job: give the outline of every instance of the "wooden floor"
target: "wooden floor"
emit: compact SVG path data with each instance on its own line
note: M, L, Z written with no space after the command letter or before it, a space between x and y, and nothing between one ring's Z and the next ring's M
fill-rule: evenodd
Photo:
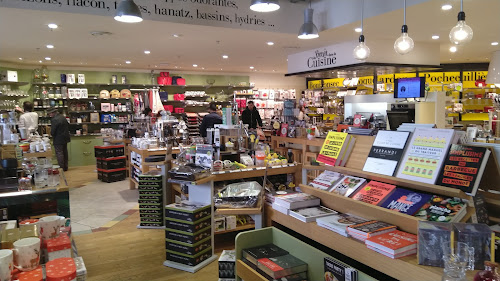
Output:
M81 187L91 182L97 181L96 166L92 165L93 166L70 167L64 174L68 183L68 188L76 188ZM60 183L64 186L63 178Z
M156 280L210 281L218 279L218 266L216 261L194 274L162 266L165 259L165 235L164 230L142 229L136 229L140 215L136 212L106 231L76 236L74 237L79 255L83 257L88 273L88 281L103 280L109 281L120 280ZM220 253L224 249L233 249L235 233L230 233L216 236L216 253Z

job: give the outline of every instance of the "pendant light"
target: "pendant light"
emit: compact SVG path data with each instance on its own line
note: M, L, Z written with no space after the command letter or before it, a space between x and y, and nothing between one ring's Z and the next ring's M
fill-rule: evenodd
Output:
M279 1L277 0L252 0L251 3L250 8L252 11L259 12L272 12L277 10L280 8Z
M369 57L370 53L370 49L369 48L365 43L365 38L363 34L364 32L363 22L364 18L364 0L362 0L361 19L361 34L359 37L359 43L355 48L353 51L353 56L358 60L365 60Z
M314 39L319 37L318 30L318 28L314 25L313 20L313 14L314 10L311 7L311 0L309 4L309 8L306 8L304 12L304 23L300 28L298 36L299 39Z
M130 23L135 23L143 21L143 20L139 7L135 4L133 0L122 0L118 5L114 19L121 22Z
M495 84L496 87L500 87L500 50L495 52L494 52L491 60L489 64L488 73L486 81L486 84Z
M414 43L411 37L409 37L408 32L408 28L406 24L406 0L404 0L404 23L402 27L402 33L400 37L395 41L394 48L396 52L402 55L406 54L413 50L414 46Z
M465 23L465 14L463 10L463 0L461 0L461 10L458 14L458 23L451 30L449 36L451 42L458 45L462 45L467 43L472 40L473 34L472 28Z

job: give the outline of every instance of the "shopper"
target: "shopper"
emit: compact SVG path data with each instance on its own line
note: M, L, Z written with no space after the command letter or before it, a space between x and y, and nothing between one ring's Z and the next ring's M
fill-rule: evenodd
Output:
M245 110L243 111L242 116L242 120L243 124L247 124L249 125L249 129L254 129L262 127L262 120L258 111L256 107L255 106L253 101L249 101Z
M38 125L38 114L35 112L33 112L33 103L29 101L25 101L23 104L24 113L20 116L19 121L19 127L20 131L24 131L27 135L23 136L24 133L20 136L24 139L29 138L30 134L36 132Z
M200 126L200 133L202 137L206 137L207 135L207 129L210 128L214 128L215 123L216 124L221 124L223 123L222 118L218 113L217 115L217 109L215 103L210 103L209 108L208 106L207 110L210 114L205 115Z
M69 125L65 117L59 113L58 109L54 108L50 108L47 112L51 119L51 133L58 163L61 168L65 171L69 170L68 169L68 154L67 143L70 142Z

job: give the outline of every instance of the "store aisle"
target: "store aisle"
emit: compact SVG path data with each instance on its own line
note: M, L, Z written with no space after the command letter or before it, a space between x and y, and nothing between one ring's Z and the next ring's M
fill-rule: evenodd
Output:
M130 210L137 207L138 203L138 190L129 190L128 180L112 183L104 183L96 180L79 188L70 189L70 207L72 223L72 230L75 235L89 233L103 227L110 227L126 217L125 213Z

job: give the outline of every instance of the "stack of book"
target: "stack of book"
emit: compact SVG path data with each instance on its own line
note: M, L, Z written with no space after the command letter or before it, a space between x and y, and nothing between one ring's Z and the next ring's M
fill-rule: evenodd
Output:
M320 198L304 193L296 193L294 194L284 195L279 197L275 197L274 203L272 203L272 208L284 214L289 215L289 211L292 209L296 209L316 206L320 206Z
M372 237L373 237L396 230L396 226L384 222L372 220L370 221L358 224L352 225L347 226L347 230L349 235L354 238L363 241L363 242Z
M316 219L317 224L322 227L335 232L343 236L348 237L348 233L347 228L348 226L363 223L368 221L366 219L352 215L348 214L336 214L338 215L333 215L320 218Z
M417 237L416 235L397 230L396 230L369 238L365 242L366 246L370 249L389 257L393 259L400 258L406 256L415 254L417 251Z
M396 189L395 185L388 184L375 181L371 181L363 187L358 189L353 195L352 198L355 200L362 201L374 205L378 205L385 200L385 198L389 196Z
M261 246L255 247L243 250L242 254L244 262L264 277L269 280L301 281L307 281L307 274L308 264L290 254L285 250L273 244L268 244Z
M276 191L268 192L265 193L265 202L269 204L275 203L274 202L275 198L280 197L285 195L299 193L295 191L290 189L285 189L287 190L280 190Z
M310 183L311 186L325 191L330 191L335 184L336 184L342 179L343 175L339 173L331 171L324 171Z
M337 212L323 206L314 206L316 207L311 207L303 208L292 210L289 211L289 215L300 220L304 222L313 222L320 218L337 214Z
M365 185L366 185L366 179L357 177L351 176L346 175L336 184L330 190L331 192L348 197L350 196L357 190L361 187Z

